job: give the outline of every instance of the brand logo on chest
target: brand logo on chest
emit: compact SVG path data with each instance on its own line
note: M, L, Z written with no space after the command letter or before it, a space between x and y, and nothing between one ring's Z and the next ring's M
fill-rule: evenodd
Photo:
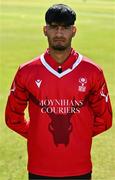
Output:
M78 87L78 91L83 92L87 91L86 90L87 79L84 77L80 77L79 79L79 83L80 83Z
M38 88L40 88L42 81L43 80L39 80L39 79L35 81L36 84Z

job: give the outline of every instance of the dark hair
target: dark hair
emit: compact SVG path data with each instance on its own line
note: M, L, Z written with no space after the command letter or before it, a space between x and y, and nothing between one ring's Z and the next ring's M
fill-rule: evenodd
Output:
M67 25L73 25L76 19L76 14L69 6L62 4L56 4L54 5L48 9L45 15L45 18L46 24L52 24L53 22L55 23Z

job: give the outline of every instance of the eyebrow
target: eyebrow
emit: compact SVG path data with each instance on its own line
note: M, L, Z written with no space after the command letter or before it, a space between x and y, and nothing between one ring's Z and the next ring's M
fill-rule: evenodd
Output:
M53 23L55 24L47 24L47 26L59 26L68 27L73 25L63 24L58 23L60 24L56 23Z

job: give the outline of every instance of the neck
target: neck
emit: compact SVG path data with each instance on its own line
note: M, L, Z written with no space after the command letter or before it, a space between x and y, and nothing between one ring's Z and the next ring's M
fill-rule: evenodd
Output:
M70 47L65 50L61 51L52 49L53 48L49 48L49 52L50 54L57 63L62 64L65 60L66 62L66 60L70 54L71 50L71 47Z

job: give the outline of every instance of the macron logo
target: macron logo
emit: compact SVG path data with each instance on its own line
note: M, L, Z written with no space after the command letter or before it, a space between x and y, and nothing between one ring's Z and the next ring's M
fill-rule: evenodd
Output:
M42 80L36 80L35 82L38 88L40 88Z

